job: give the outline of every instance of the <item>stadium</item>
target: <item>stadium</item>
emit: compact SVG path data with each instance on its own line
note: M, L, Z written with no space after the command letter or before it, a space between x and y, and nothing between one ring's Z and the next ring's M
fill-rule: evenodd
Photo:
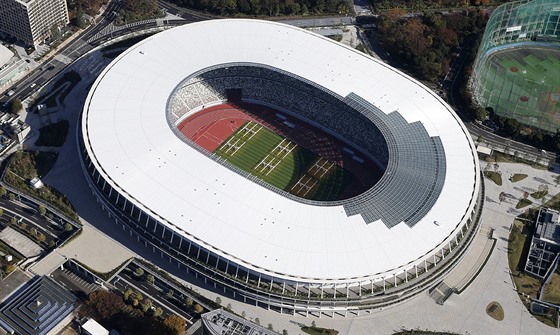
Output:
M491 107L498 115L516 119L521 123L555 133L560 127L560 6L557 0L521 0L503 4L494 10L485 29L485 33L479 48L470 83L474 98L484 108Z
M324 37L296 27L259 20L233 19L206 21L171 29L143 40L120 55L97 77L84 103L79 140L82 165L92 191L107 214L145 246L160 254L163 262L175 264L224 295L283 313L317 314L352 313L402 302L436 285L459 262L477 230L476 215L481 206L481 181L476 149L464 125L450 107L426 87L410 77L369 56Z

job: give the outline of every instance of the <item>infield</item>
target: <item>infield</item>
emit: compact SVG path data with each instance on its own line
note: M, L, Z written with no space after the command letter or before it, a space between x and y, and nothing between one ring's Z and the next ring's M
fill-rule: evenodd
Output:
M235 166L250 174L263 180L273 186L300 197L315 200L332 200L337 199L342 191L354 178L353 174L334 163L291 141L279 135L261 124L248 120L213 152Z

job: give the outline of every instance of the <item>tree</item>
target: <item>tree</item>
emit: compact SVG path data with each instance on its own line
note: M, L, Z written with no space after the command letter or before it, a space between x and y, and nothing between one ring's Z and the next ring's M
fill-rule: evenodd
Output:
M185 301L185 305L190 308L191 306L192 308L193 302L193 301L191 297L186 297Z
M64 230L68 232L73 230L73 228L71 224L69 223L65 223L64 226Z
M316 323L313 319L311 326L312 325L313 328L316 328Z
M178 316L173 314L174 315L170 315L164 319L163 324L165 326L175 334L179 334L184 331L186 327L186 323L184 319Z
M229 302L226 308L228 311L231 311L232 309L231 303L230 305Z
M144 270L142 268L138 267L137 267L134 273L134 275L138 277L142 277L144 274Z
M100 319L105 320L110 318L118 313L124 309L124 303L120 296L114 293L108 291L102 290L98 290L89 294L86 302L89 306L93 308L96 313L100 318Z
M198 314L202 313L204 309L203 308L201 305L197 303L197 304L194 305L194 311Z
M246 318L246 312L244 311L242 311L241 316L244 318Z
M130 288L126 288L128 289L124 292L123 297L123 299L126 301L128 301L133 293L132 289Z
M22 221L20 225L20 227L22 230L26 230L27 226L27 224L26 223ZM15 218L12 218L10 221L11 224L15 224Z
M282 332L282 335L288 335L288 332L285 328Z
M15 199L15 195L12 193L9 194L9 199L10 201L14 201Z
M152 301L150 299L146 299L142 304L142 310L145 314L152 306Z
M45 207L41 205L38 206L38 211L41 216L45 216L45 215L47 211Z
M11 112L15 114L18 114L23 108L23 107L22 103L20 99L14 99L11 104Z
M268 323L267 329L271 330L272 332L274 330L273 327L272 323Z
M146 278L146 279L149 283L153 285L155 281L155 279L153 275L152 274L148 274Z
M1 186L0 187L0 196L5 197L7 194L7 189L5 187Z
M170 298L173 297L174 293L175 292L171 289L167 292L166 296Z
M153 313L154 317L158 317L162 315L163 313L163 312L162 308L158 307L156 308L155 309Z
M4 209L0 208L0 216L4 215L3 214L3 210Z
M10 225L14 225L18 222L17 221L16 217L11 217L10 220ZM21 228L24 229L26 228Z
M139 302L143 300L143 296L141 292L136 292L134 295L135 299L139 301Z
M36 236L37 234L38 233L36 228L32 227L29 232L31 232L29 233L33 236Z
M46 240L46 236L44 234L40 233L39 234L37 237L38 241L40 242L44 242Z
M215 302L217 303L215 304L221 305L222 301L220 297L216 297Z
M257 316L257 318L254 319L256 320L254 320L257 325L260 325L260 320Z

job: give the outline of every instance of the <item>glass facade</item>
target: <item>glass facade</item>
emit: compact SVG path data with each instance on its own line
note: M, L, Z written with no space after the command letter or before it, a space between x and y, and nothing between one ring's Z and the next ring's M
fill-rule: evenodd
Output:
M517 119L519 122L554 133L560 127L560 4L557 0L522 0L505 4L499 7L492 13L479 49L470 85L475 99L483 107L490 107L499 115Z

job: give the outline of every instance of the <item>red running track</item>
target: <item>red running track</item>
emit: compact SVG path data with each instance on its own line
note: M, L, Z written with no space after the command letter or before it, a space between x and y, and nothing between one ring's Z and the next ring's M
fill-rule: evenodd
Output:
M239 109L229 104L223 104L210 107L189 117L180 123L178 127L182 134L203 148L211 152L215 151L219 146L247 121L257 121Z

